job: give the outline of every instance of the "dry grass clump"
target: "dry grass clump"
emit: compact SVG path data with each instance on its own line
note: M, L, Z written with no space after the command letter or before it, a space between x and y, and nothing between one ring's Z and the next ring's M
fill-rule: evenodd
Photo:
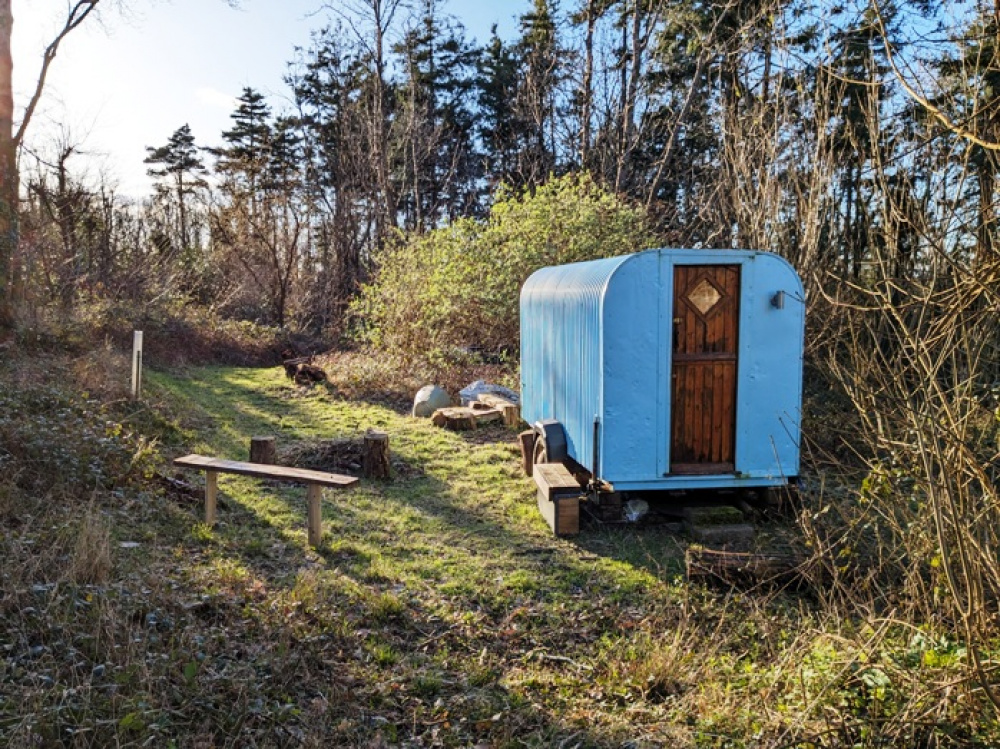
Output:
M105 403L128 398L131 393L131 360L130 356L115 348L108 339L102 345L67 361L67 376L71 378L74 388L91 396Z
M16 497L18 493L16 485L7 478L4 480L0 481L0 523L3 523L14 517L17 501Z
M98 508L91 506L83 518L75 534L75 543L67 565L66 578L75 584L101 584L107 581L112 566L111 543L111 534L108 521Z

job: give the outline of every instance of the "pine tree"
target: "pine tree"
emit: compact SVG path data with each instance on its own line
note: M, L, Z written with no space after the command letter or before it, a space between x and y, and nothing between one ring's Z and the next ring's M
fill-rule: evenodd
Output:
M429 228L469 210L474 203L477 184L477 163L473 138L474 115L469 106L470 94L474 85L473 73L476 50L465 40L463 27L452 19L440 17L435 0L424 0L419 22L407 31L402 41L394 50L400 57L405 80L397 89L399 127L402 141L398 150L405 154L399 171L405 176L401 187L401 209L408 213L407 228Z
M500 40L495 24L492 29L490 42L481 53L476 83L478 110L478 136L482 143L484 168L490 183L495 185L504 182L514 182L513 177L516 168L520 127L514 104L518 92L519 69L516 51Z
M160 166L146 170L149 176L166 181L166 186L160 183L159 189L170 194L176 204L178 215L178 236L181 250L186 251L191 247L190 226L188 216L188 200L207 185L202 177L206 170L200 156L194 137L188 124L184 124L171 135L165 145L158 147L147 147L147 156L143 163Z
M216 171L233 183L231 189L245 190L253 202L268 163L272 134L270 124L271 110L263 95L250 87L245 87L238 99L238 106L231 116L233 127L221 134L227 146L211 150L217 158Z
M297 199L296 191L299 181L294 173L296 139L292 133L292 121L272 122L270 107L262 94L247 86L238 99L238 106L230 116L234 126L221 134L226 145L212 150L217 159L216 172L220 176L219 199L212 213L212 233L215 246L229 256L245 272L242 280L232 274L229 280L236 288L234 297L242 296L245 315L256 306L260 309L255 316L281 326L287 323L292 289L297 279L305 227L302 208Z
M532 10L521 17L521 36L518 42L518 50L521 63L520 77L515 104L522 137L519 170L522 183L532 186L540 185L555 169L557 160L557 148L555 135L558 87L562 77L561 58L564 52L559 43L553 6L550 0L534 0Z

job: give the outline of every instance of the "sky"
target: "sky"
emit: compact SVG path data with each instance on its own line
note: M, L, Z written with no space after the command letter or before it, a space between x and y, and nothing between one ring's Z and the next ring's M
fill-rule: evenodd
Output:
M247 85L267 94L276 113L288 106L288 91L282 80L297 47L309 47L310 33L326 25L331 14L321 8L323 0L241 0L239 10L220 0L104 0L99 17L90 17L64 40L47 78L44 97L27 131L27 147L44 157L54 151L54 142L78 146L69 168L94 182L102 175L118 186L119 193L139 198L149 193L151 182L146 175L146 146L162 146L177 128L188 123L199 146L218 145L222 131L228 129L236 98ZM14 27L13 40L15 106L20 113L35 85L44 48L63 24L70 0L13 0ZM443 0L441 8L461 21L470 37L485 43L495 22L503 39L517 34L517 16L528 9L530 0Z

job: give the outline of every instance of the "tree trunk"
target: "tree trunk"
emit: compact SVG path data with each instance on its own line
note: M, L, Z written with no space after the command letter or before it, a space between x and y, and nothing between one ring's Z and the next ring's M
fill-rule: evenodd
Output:
M12 300L13 278L13 263L18 243L18 176L16 158L16 146L13 133L13 110L11 41L13 21L10 0L0 0L0 332L13 326L13 305Z
M11 0L0 0L0 331L13 327L13 294L15 278L15 261L19 240L18 212L19 208L19 177L17 167L17 150L43 91L48 70L64 37L82 23L97 6L100 0L78 0L69 8L66 23L45 51L40 72L16 133L13 127L12 55L11 50L13 20Z
M977 171L977 178L979 190L979 202L976 255L974 261L974 267L980 268L993 256L993 235L994 213L993 201L996 177L993 159L991 152L984 152L982 162Z
M580 168L587 170L589 159L589 151L592 138L591 126L593 91L594 45L594 37L598 15L595 7L594 0L589 0L586 11L586 33L584 41L584 68L581 86L581 125L579 149Z

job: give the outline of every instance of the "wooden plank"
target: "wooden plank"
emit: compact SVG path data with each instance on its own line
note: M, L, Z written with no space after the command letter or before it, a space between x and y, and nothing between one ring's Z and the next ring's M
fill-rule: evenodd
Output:
M534 466L533 476L538 487L541 491L546 492L547 497L551 497L553 492L580 491L581 487L576 479L562 463L542 463Z
M542 463L534 466L533 476L538 487L537 499L540 512L556 536L573 535L579 532L579 501L581 490L580 484L570 471L561 463Z
M716 416L713 425L711 462L722 462L726 460L726 456L724 452L724 434L726 426L727 399L725 393L725 364L716 364L714 368L713 386L714 392L714 408Z
M322 516L321 507L322 493L323 489L321 485L314 483L310 483L307 487L307 528L308 542L313 548L317 548L321 545L322 533Z
M736 361L736 354L729 352L710 352L706 354L688 353L679 353L674 356L674 361L685 362L701 362Z
M672 462L671 467L671 473L689 475L711 475L732 473L734 469L733 463L714 463L696 462L688 463Z
M710 583L717 583L738 587L748 587L762 585L806 585L823 577L821 568L805 555L793 552L773 552L767 553L730 551L690 547L685 554L688 580Z
M711 426L714 414L712 406L711 390L713 369L711 362L702 362L699 366L701 377L699 385L699 400L702 411L697 438L698 452L698 459L703 461L710 462L710 442Z
M732 396L728 399L725 410L726 416L726 423L723 432L723 445L722 454L727 461L735 462L735 456L734 444L735 438L735 413L736 367L735 363L724 370L724 391Z
M534 448L537 437L535 431L530 429L521 432L518 436L521 451L522 465L526 476L533 477Z
M723 460L735 465L736 406L738 397L737 388L737 375L739 364L738 350L740 333L739 328L739 320L741 304L741 271L739 267L733 267L730 280L733 290L733 306L729 316L731 329L730 338L730 349L736 356L736 360L726 368L727 382L724 391L726 395L725 414L725 426L724 431L729 448L723 453Z
M336 488L344 488L357 484L358 478L344 475L312 470L281 466L259 464L215 458L194 454L178 458L173 461L175 466L205 470L209 473L218 472L230 473L258 478L285 480Z
M538 505L540 513L555 535L562 536L579 534L579 496L567 496L550 499L546 498L543 490L538 490Z

